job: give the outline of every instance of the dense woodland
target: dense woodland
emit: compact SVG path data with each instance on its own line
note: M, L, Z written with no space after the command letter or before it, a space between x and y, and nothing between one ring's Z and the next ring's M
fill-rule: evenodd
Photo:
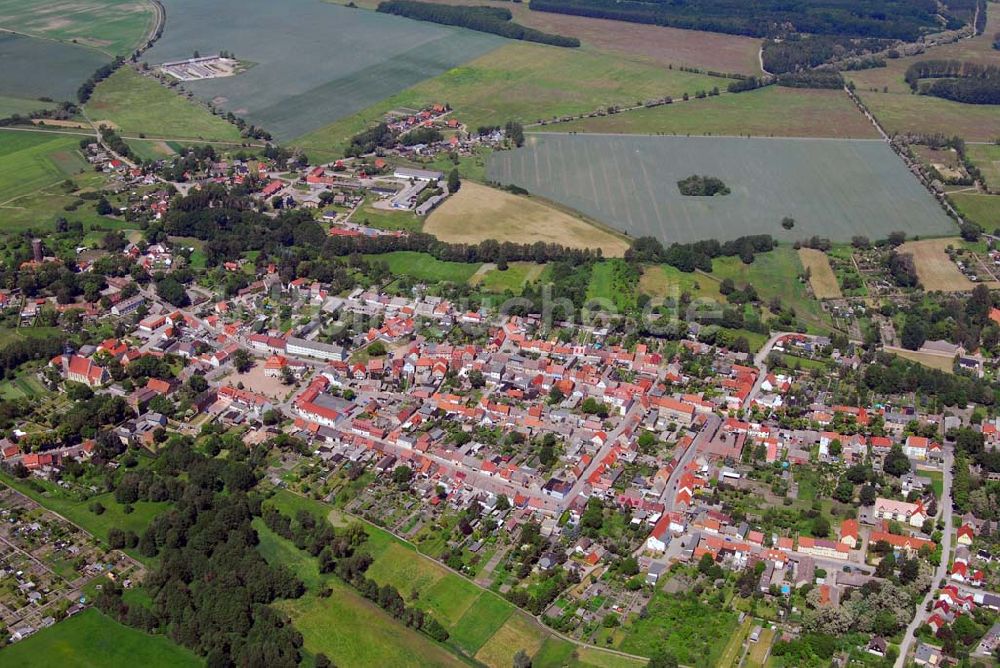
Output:
M918 93L970 104L1000 104L1000 66L979 64L954 60L925 60L914 63L907 68L905 78L912 90Z
M379 4L377 11L406 17L414 19L461 27L502 36L508 38L564 47L579 47L581 42L577 38L547 33L512 22L512 14L508 9L484 6L472 7L447 5L409 0L386 0Z
M692 272L697 269L712 272L712 259L721 256L739 256L744 263L752 263L756 254L772 250L777 244L770 235L752 235L725 242L710 240L686 244L674 243L665 248L660 241L652 237L639 237L625 253L625 259L630 262L653 263L665 263L686 272Z
M875 53L889 48L894 44L894 40L874 38L858 38L834 35L820 35L808 37L797 35L789 35L780 40L770 39L764 42L762 54L764 69L771 74L780 74L808 69L833 61Z
M815 0L808 2L787 2L775 0L747 3L740 0L693 0L689 2L672 2L668 0L533 0L530 6L532 10L620 20L633 22L762 37L783 34L792 31L825 35L845 35L913 40L926 32L959 28L970 19L976 0L964 0L948 3L948 9L940 9L934 0ZM946 25L939 22L939 10Z

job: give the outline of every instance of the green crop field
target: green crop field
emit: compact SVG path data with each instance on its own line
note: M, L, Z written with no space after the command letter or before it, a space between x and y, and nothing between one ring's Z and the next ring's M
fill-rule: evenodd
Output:
M383 262L387 264L392 274L409 276L415 280L433 282L448 281L456 283L466 283L481 265L465 263L442 261L424 253L409 251L398 251L386 254L365 256L369 260Z
M495 51L413 87L295 141L307 150L342 147L353 134L382 119L385 113L395 108L419 108L433 102L447 101L454 108L456 117L473 129L481 125L501 125L511 119L529 122L567 115L585 114L612 105L630 106L648 99L712 89L725 87L730 80L664 68L644 59L587 50L566 49L522 42L512 42Z
M38 132L0 131L0 206L7 204L11 200L63 181L68 177L86 168L87 164L78 151L80 137Z
M76 100L76 93L81 83L91 75L96 69L110 61L109 57L91 49L75 45L8 33L0 32L0 96L27 99L35 99L45 96L57 100Z
M127 55L146 41L155 21L153 4L147 0L75 0L71 3L55 0L0 0L0 27L29 35L84 45L111 55Z
M328 124L497 47L504 41L495 36L308 0L290 0L278 3L261 0L218 0L209 4L199 0L164 0L169 24L162 38L143 57L151 65L191 57L195 51L205 54L226 50L254 65L238 76L185 83L185 89L268 130L283 142Z
M787 241L818 235L842 242L859 233L880 239L893 230L904 230L911 235L942 235L953 227L929 193L921 187L891 150L880 141L546 134L530 134L524 148L492 154L488 167L489 178L504 184L514 184L579 211L632 236L652 235L665 242L689 242L706 239L730 239L749 234L768 234ZM719 177L732 191L730 195L711 197L682 196L676 182L694 173ZM796 221L793 230L784 230L779 222L788 215Z
M201 666L203 662L190 651L173 643L164 636L152 636L118 623L95 609L89 609L0 651L0 665L15 666L22 668L50 668L54 666L72 666L76 668L105 668L111 666L141 665L147 668L181 668Z
M30 98L4 96L0 96L0 118L6 118L16 114L26 116L32 112L50 108L53 107L53 103Z
M154 80L141 75L129 67L122 67L110 77L98 85L86 106L87 113L95 124L101 121L109 121L125 135L145 134L150 137L164 137L174 139L201 139L238 141L240 137L239 130L232 124L212 114L205 108L187 99Z
M770 86L765 88L738 94L725 93L719 96L685 101L678 99L674 104L557 124L551 127L554 131L637 134L712 135L806 137L875 138L877 134L873 126L842 91L794 89Z

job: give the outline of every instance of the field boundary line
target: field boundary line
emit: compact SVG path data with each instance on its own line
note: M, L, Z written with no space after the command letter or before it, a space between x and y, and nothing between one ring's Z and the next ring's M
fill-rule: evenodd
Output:
M464 574L420 551L418 546L410 541L391 530L380 526L364 518L349 511L336 508L327 502L322 502L332 510L360 521L392 536L411 548L416 555L450 572L475 586L482 591L511 605L515 611L520 612L532 620L535 625L544 631L573 644L600 652L613 654L626 658L648 663L649 658L612 649L604 648L585 643L564 635L560 632L547 626L536 616L511 602L496 592L482 586ZM304 499L315 500L285 486L283 489ZM682 664L681 668L691 668ZM329 515L325 518L329 521Z

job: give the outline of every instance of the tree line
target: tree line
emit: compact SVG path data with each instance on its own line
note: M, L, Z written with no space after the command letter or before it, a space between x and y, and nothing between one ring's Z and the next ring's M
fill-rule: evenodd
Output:
M1000 104L1000 65L987 65L955 60L924 60L912 64L906 70L905 79L913 91L949 100L971 104ZM934 79L923 83L922 79Z
M378 5L377 11L440 24L464 27L473 30L499 35L507 38L533 42L562 47L580 47L579 39L551 33L547 33L512 22L512 13L507 9L482 6L472 7L447 5L409 0L385 0Z
M625 259L630 262L651 263L663 263L689 273L698 269L708 272L712 272L712 259L721 256L739 256L744 263L749 264L753 262L756 254L773 250L777 244L770 235L751 235L724 242L713 239L686 244L674 243L666 247L657 239L648 236L637 238L625 253Z
M125 61L120 55L111 62L100 67L85 81L80 86L77 92L77 98L80 104L85 104L91 96L96 85L113 74Z
M806 33L914 40L924 32L960 28L966 21L967 12L956 12L948 8L940 7L932 0L816 0L806 3L788 3L781 0L764 0L750 4L739 0L701 0L697 2L674 2L666 0L532 0L530 10L541 11L759 37L784 34L792 24L796 32ZM939 23L939 10L945 23Z
M373 561L369 554L360 550L367 540L367 534L361 524L353 524L340 530L304 510L298 511L294 520L269 506L263 512L263 519L268 528L281 537L293 542L297 548L306 552L318 560L320 574L332 573L405 625L423 632L438 642L444 642L449 636L447 630L430 614L415 606L407 606L403 597L395 587L389 584L381 585L366 577L365 573Z
M846 58L871 54L885 50L894 44L895 40L876 38L861 38L839 35L817 35L806 37L794 33L779 40L769 39L764 42L762 50L764 69L772 74L779 74L810 69L829 62Z

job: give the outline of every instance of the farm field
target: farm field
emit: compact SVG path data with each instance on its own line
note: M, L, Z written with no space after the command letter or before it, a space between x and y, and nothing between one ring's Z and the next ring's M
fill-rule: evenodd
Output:
M512 12L514 22L546 32L576 37L581 40L583 49L592 49L642 57L664 66L682 65L720 72L754 74L760 73L758 56L759 40L727 34L688 30L602 19L544 12L531 11L526 3L513 4L496 0L443 0L442 4L501 7ZM378 4L378 0L361 0L355 3L362 7L374 9ZM347 0L327 0L339 4L346 4Z
M676 96L714 87L725 88L730 80L664 68L648 60L586 50L569 49L509 40L499 49L395 95L327 127L298 139L295 143L309 152L343 146L351 136L382 119L385 113L396 108L418 108L433 102L447 101L455 110L455 116L472 129L482 125L501 125L511 119L529 123L561 116L585 114L612 105L634 105L638 101L670 95Z
M491 155L487 174L498 183L515 184L580 212L632 236L652 235L666 243L713 239L726 240L749 234L768 234L785 241L820 235L840 242L862 233L878 238L901 228L914 235L943 234L953 228L949 219L883 142L868 141L699 137L657 137L604 135L531 134L523 148ZM693 173L719 177L732 191L731 195L706 198L682 196L675 183ZM797 221L793 230L784 230L778 222L787 215Z
M1000 192L1000 145L994 144L967 144L966 149L967 155L981 171L987 187L992 191Z
M0 96L0 118L6 118L18 114L26 116L34 111L51 108L53 104L48 102L44 102L37 99L17 97Z
M86 107L87 113L95 124L108 121L126 135L144 134L148 136L187 139L240 140L240 132L235 126L152 79L141 75L129 67L122 67L96 87Z
M0 136L0 206L8 204L11 200L57 183L87 168L87 164L78 151L80 137L39 132L1 131Z
M104 668L110 666L140 665L149 668L183 668L200 666L204 663L193 653L162 636L153 636L119 623L95 609L88 609L5 649L0 650L0 664L25 668L49 668L56 665L72 666L80 668Z
M950 200L963 217L982 226L986 230L991 232L1000 226L1000 195L979 194L963 192L949 195Z
M528 198L467 181L457 193L449 198L430 214L424 224L424 231L437 237L443 241L457 243L477 243L486 239L519 243L556 243L573 248L600 248L606 257L620 257L628 247L628 242L622 238L534 198Z
M724 93L717 97L684 101L675 96L675 104L558 124L551 128L558 131L635 134L713 135L866 138L877 137L876 131L842 91L794 89L771 86L739 94Z
M0 71L0 96L27 99L36 99L43 96L58 100L76 100L76 93L81 83L97 69L111 60L108 56L81 46L8 33L0 31L0 62L4 63Z
M286 141L326 125L499 46L504 40L495 36L366 11L359 11L314 0L292 0L276 4L261 0L218 0L210 4L195 0L165 0L169 24L162 38L142 58L151 65L191 57L192 52L211 53L226 49L254 66L235 77L189 82L184 87L197 96L270 131L280 141Z
M906 242L897 248L897 254L912 254L919 280L925 291L940 291L949 292L970 290L975 286L947 256L946 249L949 245L958 246L963 242L957 238L940 238Z
M830 264L828 256L823 251L807 248L800 248L798 254L804 268L810 270L810 284L817 299L834 299L843 297L839 284Z
M109 55L127 55L146 41L155 21L153 4L147 0L75 0L72 4L55 0L0 0L0 27L22 33L65 42L73 42L99 50Z

